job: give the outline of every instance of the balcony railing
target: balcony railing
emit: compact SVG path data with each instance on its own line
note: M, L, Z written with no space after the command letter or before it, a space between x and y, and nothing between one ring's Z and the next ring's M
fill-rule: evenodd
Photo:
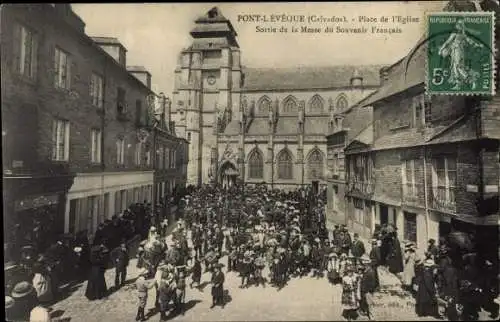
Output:
M447 212L456 212L455 192L455 188L438 187L433 189L431 194L432 198L432 207L437 210Z
M374 192L374 182L372 181L349 181L347 185L348 187L348 192L355 193L360 193L366 196L371 196Z
M410 205L423 205L424 203L424 198L423 187L420 185L405 184L407 185L403 185L403 203Z

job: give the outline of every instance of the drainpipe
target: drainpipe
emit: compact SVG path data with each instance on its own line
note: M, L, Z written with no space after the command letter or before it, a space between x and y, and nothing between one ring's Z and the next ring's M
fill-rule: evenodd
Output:
M424 196L425 204L424 202L425 208L426 228L427 235L427 239L429 239L430 226L429 217L428 193L427 176L427 162L426 158L427 156L426 154L427 150L425 144L422 149L423 151L423 162L424 172L423 170L424 178Z

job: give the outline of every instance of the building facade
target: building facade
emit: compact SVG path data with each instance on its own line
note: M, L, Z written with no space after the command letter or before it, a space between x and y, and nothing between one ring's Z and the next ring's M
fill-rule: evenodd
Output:
M263 183L276 188L292 188L313 182L325 186L326 158L326 140L325 135L335 122L334 113L344 110L379 87L379 66L354 66L304 67L289 69L246 68L241 62L241 52L236 39L237 34L230 21L223 16L218 8L214 8L197 20L191 34L193 41L191 46L180 53L178 67L175 72L175 85L172 111L175 117L178 136L186 138L190 143L188 171L188 183L196 185L213 182L229 185L237 181L254 184Z
M5 5L1 7L2 53L2 105L4 208L6 221L12 226L21 216L27 220L26 230L34 217L52 216L50 228L53 234L86 231L91 235L99 223L124 210L130 203L153 199L154 169L152 160L153 148L151 129L152 119L147 98L155 96L148 85L126 68L126 49L114 38L90 38L85 33L85 24L71 9L71 5L57 4ZM169 132L164 135L174 142L181 141Z
M396 226L400 240L415 242L421 255L426 249L428 240L446 236L453 230L473 233L480 249L497 259L498 247L499 199L498 189L500 177L499 158L500 120L500 101L498 94L492 98L484 97L425 95L424 72L421 67L425 62L427 43L422 39L406 57L387 69L387 79L379 90L361 105L373 107L373 123L371 135L354 137L345 149L347 174L346 182L347 210L347 221L353 229L366 237L370 236L376 224L392 223Z
M365 98L347 109L334 114L334 118L336 121L326 137L327 141L327 174L326 178L327 184L327 199L326 212L328 221L335 224L348 224L346 213L346 167L344 150L348 144L355 137L362 137L368 140L372 133L373 109L369 106L364 106L363 102L367 100L377 92L374 92ZM385 68L380 69L381 84L383 83Z

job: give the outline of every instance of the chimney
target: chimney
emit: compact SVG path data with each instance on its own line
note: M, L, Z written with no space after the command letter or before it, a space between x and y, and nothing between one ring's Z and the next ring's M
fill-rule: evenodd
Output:
M127 66L127 71L139 80L149 89L151 89L151 74L142 66Z
M91 37L92 40L111 56L123 67L126 68L126 53L127 51L125 47L121 44L117 38L111 37Z

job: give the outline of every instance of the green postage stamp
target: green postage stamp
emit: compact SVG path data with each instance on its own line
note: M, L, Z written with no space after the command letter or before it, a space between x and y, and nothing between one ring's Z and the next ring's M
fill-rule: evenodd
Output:
M463 95L495 95L495 47L494 38L495 17L493 12L440 12L428 14L427 19L428 26L427 43L426 90L428 94Z

